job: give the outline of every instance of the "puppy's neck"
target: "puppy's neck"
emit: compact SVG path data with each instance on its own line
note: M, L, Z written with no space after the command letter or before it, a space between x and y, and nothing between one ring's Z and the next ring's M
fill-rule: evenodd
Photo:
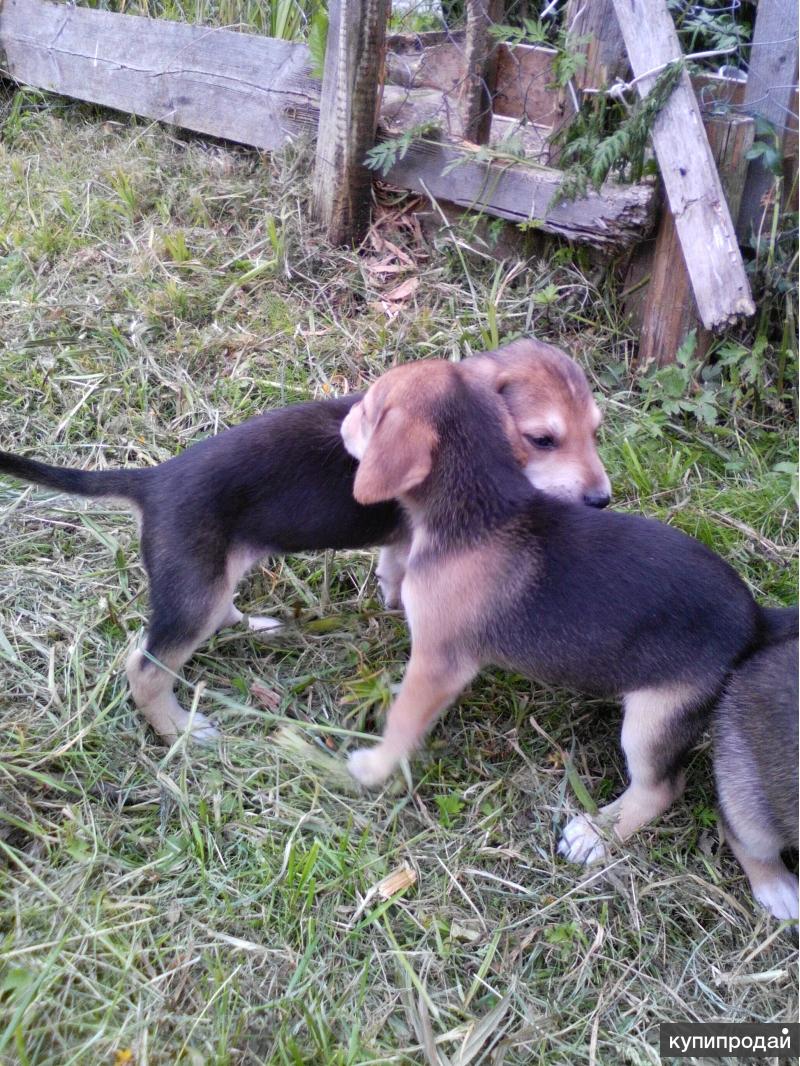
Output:
M459 387L442 400L435 413L435 426L439 440L431 473L424 483L405 497L402 502L409 516L416 542L432 551L466 547L482 540L530 500L535 493L515 459L495 408L493 395L482 387L461 383Z

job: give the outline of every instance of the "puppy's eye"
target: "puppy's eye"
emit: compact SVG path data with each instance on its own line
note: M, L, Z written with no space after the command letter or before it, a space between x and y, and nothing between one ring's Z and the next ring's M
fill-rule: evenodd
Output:
M525 435L525 439L533 446L539 449L552 449L558 446L555 438L551 435L545 435L539 436Z

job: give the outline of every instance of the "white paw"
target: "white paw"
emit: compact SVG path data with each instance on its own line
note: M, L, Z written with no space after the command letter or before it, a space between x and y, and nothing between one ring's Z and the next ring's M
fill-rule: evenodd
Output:
M275 618L267 616L249 616L247 623L249 629L255 632L274 630L282 628L283 623L279 620Z
M188 731L190 737L193 742L203 746L212 744L219 738L220 734L209 718L204 715L196 712L191 718L191 728L189 729L188 715L186 726L183 731Z
M390 774L394 763L388 763L380 745L372 748L357 749L349 755L347 766L349 772L353 778L366 787L374 787L383 783Z
M778 874L772 879L753 886L754 895L757 901L774 917L781 920L798 919L800 907L798 899L798 878L787 870L782 874Z
M568 861L578 864L587 865L604 860L607 856L607 848L600 834L590 818L583 814L572 819L563 830L558 847L558 853Z
M402 605L401 592L401 582L398 582L385 579L378 575L378 581L382 602L387 609L400 609Z

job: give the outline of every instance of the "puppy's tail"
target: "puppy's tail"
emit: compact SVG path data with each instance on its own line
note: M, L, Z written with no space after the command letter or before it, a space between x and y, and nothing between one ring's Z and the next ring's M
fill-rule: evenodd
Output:
M761 642L762 646L771 644L787 639L798 637L798 606L777 608L767 607L761 607Z
M103 471L88 471L53 466L6 452L0 450L0 473L70 494L93 497L114 496L139 502L149 470L126 469Z

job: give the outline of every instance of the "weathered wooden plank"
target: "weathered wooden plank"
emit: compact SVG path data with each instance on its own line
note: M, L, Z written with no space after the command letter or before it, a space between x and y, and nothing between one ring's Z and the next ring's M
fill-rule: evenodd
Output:
M453 95L454 100L465 78L466 66L463 44L446 40L415 49L407 48L397 51L386 50L386 84L418 89L433 89Z
M755 311L732 221L703 126L697 102L688 75L685 70L676 88L656 119L652 132L653 144L702 322L707 329L719 328ZM659 70L682 54L673 22L665 0L612 0L640 93L644 98L654 84Z
M787 132L797 122L792 122L796 107L796 93L798 70L798 0L759 0L751 48L747 83L745 88L743 104L748 113L760 116L773 124L777 133L779 149L783 150ZM764 212L764 201L774 187L775 177L759 158L750 162L736 229L742 239L748 236L752 228L758 228Z
M0 52L5 54L6 73L22 83L218 137L224 137L264 149L275 149L317 120L318 86L309 76L308 49L303 45L229 31L81 8L40 0L4 0L0 7Z
M447 95L435 89L421 88L407 88L393 84L384 86L380 120L381 131L388 136L396 135L413 127L429 123L437 123L442 137L460 140L460 118ZM521 144L527 159L536 163L543 162L547 146L545 138L546 128L522 123L502 115L493 114L490 133L490 145L498 145L510 137Z
M66 6L46 0L4 0L0 13L0 51L6 54L8 73L23 83L263 149L279 148L299 132L316 132L320 84L309 76L307 47L256 36ZM461 146L417 144L389 175L391 182L467 206L474 204L490 215L517 221L536 220L544 231L613 251L637 240L652 221L653 187L620 188L611 186L581 202L547 208L563 177L559 171L486 163ZM398 113L398 97L386 91L386 124ZM451 175L441 174L441 168L463 157L468 161ZM426 105L432 114L447 103L435 93ZM412 111L423 104L412 95ZM415 160L423 169L414 176Z
M493 215L519 223L532 221L541 231L572 240L586 242L611 252L624 248L640 238L653 222L654 189L646 185L623 186L605 185L599 193L591 191L584 199L559 202L549 207L562 182L563 172L549 168L519 165L510 167L481 161L475 151L453 145L417 141L413 144L405 157L394 165L385 179L391 183L466 207L488 210Z
M556 95L549 87L554 81L553 60L557 53L554 49L537 46L522 45L512 46L503 43L498 50L498 65L494 109L496 114L514 118L525 117L534 124L551 127L555 121L557 99Z
M372 174L364 165L367 152L375 143L388 8L388 0L329 0L329 27L322 86L313 188L313 209L315 217L324 224L328 240L335 245L359 240L368 222Z
M558 91L553 127L555 134L570 124L576 113L576 103L579 107L586 89L596 90L606 88L618 78L626 74L629 64L620 28L614 11L613 0L593 0L589 4L583 0L568 0L565 13L565 20L572 48L577 49L577 40L589 37L582 49L586 57L586 64L576 72L569 86ZM555 146L550 154L551 163L555 163L558 158L558 150Z
M490 33L490 27L501 22L504 0L466 0L466 23L465 56L466 74L461 91L460 107L462 120L462 135L466 140L478 144L486 144L489 140L497 75L497 43Z
M692 328L697 330L696 356L703 357L710 347L713 335L699 323L696 303L671 212L666 208L662 214L650 265L651 277L646 293L640 330L639 358L645 361L653 359L660 365L674 361L678 349ZM749 116L727 114L707 117L705 128L731 213L734 218L740 205L746 170L746 154L753 142L754 122Z

